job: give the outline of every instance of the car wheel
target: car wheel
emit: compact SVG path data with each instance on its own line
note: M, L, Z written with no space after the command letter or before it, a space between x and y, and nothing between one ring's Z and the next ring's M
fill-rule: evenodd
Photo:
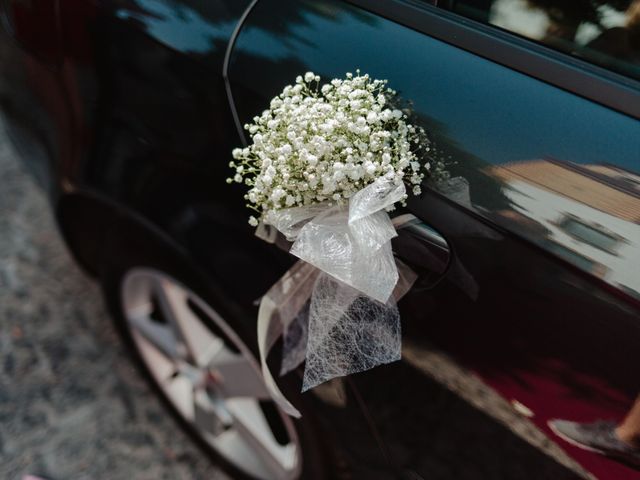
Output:
M120 255L103 270L102 281L107 303L120 331L158 393L187 432L235 478L268 480L313 479L330 478L327 473L329 463L317 441L318 432L311 412L303 413L303 419L294 420L282 412L269 397L254 352L248 346L252 340L242 333L241 324L229 317L223 301L211 299L220 295L206 295L189 286L161 262L122 261L129 255Z

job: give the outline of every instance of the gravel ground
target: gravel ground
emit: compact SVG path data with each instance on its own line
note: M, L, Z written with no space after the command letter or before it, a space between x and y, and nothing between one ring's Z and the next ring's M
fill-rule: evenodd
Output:
M43 194L19 165L0 124L0 479L13 480L28 472L51 476L56 479L141 479L197 479L220 480L228 478L206 459L167 414L125 353L106 313L98 287L76 267L62 242Z
M154 479L228 479L189 440L166 413L124 351L106 313L98 287L77 268L62 242L43 194L23 170L6 138L0 122L0 479L14 480L29 472L47 475L59 480L78 479ZM531 423L515 413L509 404L441 353L435 351L427 358L416 359L415 366L477 409L477 423L488 422L483 412L508 429L526 442L521 449L532 451L531 457L539 458L542 451L550 462L557 462L578 473L581 469Z

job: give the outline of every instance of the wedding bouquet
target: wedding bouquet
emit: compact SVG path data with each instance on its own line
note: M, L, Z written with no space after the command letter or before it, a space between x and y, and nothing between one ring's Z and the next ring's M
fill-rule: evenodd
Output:
M284 336L283 374L306 360L303 391L332 378L368 369L400 358L400 325L395 300L408 290L414 278L410 269L393 258L390 241L397 234L387 212L407 199L406 186L419 195L421 182L433 167L428 160L430 143L423 129L410 123L407 113L400 109L396 92L388 87L386 80L373 79L358 72L322 85L318 75L308 71L271 100L269 108L245 127L253 141L248 147L233 149L234 175L226 181L246 184L250 188L244 197L254 212L248 223L261 229L272 226L294 242L289 252L301 259L262 299L258 321L258 334L265 378L274 398L291 415L299 414L280 393L266 366L266 355L278 338Z
M234 161L230 165L235 171L235 175L227 181L247 184L251 188L245 197L249 207L256 211L258 216L250 216L250 225L257 226L259 219L269 223L269 218L282 209L324 203L341 205L361 189L379 179L385 179L397 185L405 182L411 185L414 194L420 194L420 185L430 164L420 165L420 157L431 149L423 129L407 123L407 115L392 104L397 92L387 87L387 80L375 80L357 70L357 75L347 74L345 79L334 79L320 88L320 77L311 72L297 78L294 86L286 86L281 94L272 100L269 109L253 119L254 123L245 126L254 142L247 148L233 150Z

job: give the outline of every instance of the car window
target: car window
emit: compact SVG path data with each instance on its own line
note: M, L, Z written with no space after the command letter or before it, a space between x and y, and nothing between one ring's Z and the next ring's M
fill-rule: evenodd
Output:
M553 48L634 78L640 79L640 0L447 0L438 2L439 6L473 19L489 24L536 41Z
M559 226L564 232L576 240L595 247L601 250L615 254L616 249L622 240L616 235L607 231L605 227L598 225L589 224L583 221L579 218L571 215L567 215L560 221Z

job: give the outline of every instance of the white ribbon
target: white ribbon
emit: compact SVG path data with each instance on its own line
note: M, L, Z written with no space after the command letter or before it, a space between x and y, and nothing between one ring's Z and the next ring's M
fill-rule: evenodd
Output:
M269 216L266 220L293 242L290 252L301 259L262 297L258 315L258 339L263 376L273 398L287 414L297 417L301 415L280 391L266 363L268 353L280 337L284 338L282 374L290 371L306 359L303 391L335 377L365 370L400 359L400 320L395 302L409 290L416 277L409 267L394 259L390 241L397 234L386 210L406 196L404 184L397 185L386 179L380 179L355 194L346 206L317 205L285 209ZM265 239L265 231L263 226L256 233Z

